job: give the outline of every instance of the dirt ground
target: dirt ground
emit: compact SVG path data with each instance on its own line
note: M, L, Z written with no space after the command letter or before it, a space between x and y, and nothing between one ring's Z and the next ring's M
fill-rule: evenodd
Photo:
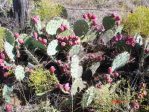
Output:
M59 3L65 6L67 10L69 16L69 20L72 22L73 22L78 19L81 18L82 14L90 12L91 13L93 13L97 15L99 21L97 22L100 22L101 18L108 14L114 12L116 12L123 16L124 16L130 11L136 9L134 8L141 5L145 6L149 6L149 0L53 0L54 2Z

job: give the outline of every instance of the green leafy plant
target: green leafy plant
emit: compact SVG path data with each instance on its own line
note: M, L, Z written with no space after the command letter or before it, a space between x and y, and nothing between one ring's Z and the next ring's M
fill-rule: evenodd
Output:
M144 38L147 38L149 34L148 32L149 26L148 27L149 19L148 20L149 12L149 8L141 6L139 7L137 7L134 12L129 14L127 17L127 18L124 19L124 29L127 33L131 35L136 35L134 34L138 33L144 36Z
M40 16L42 21L44 20L45 21L52 19L54 17L58 16L62 16L67 17L67 11L66 10L62 5L58 4L55 3L50 0L42 0L35 2L36 4L36 9L34 10L33 11L35 15L39 15Z
M41 67L37 67L37 69L36 67L34 71L33 69L33 71L29 76L30 82L30 86L33 86L35 89L37 95L41 95L45 93L54 89L54 88L58 83L58 81L55 75L54 74L50 74L50 73L49 71L44 69Z

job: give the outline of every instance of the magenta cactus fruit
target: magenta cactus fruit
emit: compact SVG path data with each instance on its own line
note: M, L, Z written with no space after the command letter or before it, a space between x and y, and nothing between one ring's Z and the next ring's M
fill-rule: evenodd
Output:
M14 35L16 39L20 37L20 34L16 32L15 31Z
M67 84L64 84L64 90L68 92L70 91L70 87L69 83L65 83Z
M5 108L6 110L6 112L12 112L13 110L13 106L10 104L6 104Z
M38 34L39 33L35 32L34 31L33 36L37 41L38 39Z
M111 74L113 73L112 67L109 67L108 69L108 73Z
M126 40L126 44L132 46L133 48L136 44L136 42L134 38L132 37L128 37Z
M86 21L88 19L88 15L87 14L83 14L83 17Z
M62 47L65 47L66 45L65 41L64 43L63 41L61 44Z
M32 20L34 23L35 24L37 24L38 23L40 19L39 20L39 16L34 16L33 15Z
M56 70L54 66L51 66L49 70L51 74L54 74L55 70Z
M93 14L92 13L91 19L95 20L96 18L97 20L97 16Z
M21 45L24 44L24 40L22 39L18 39L18 41Z
M42 39L42 44L47 45L47 39Z

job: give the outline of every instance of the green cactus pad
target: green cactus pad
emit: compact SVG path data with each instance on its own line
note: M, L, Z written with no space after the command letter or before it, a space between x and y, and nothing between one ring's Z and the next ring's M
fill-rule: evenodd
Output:
M25 75L24 67L23 67L20 65L18 65L15 70L15 76L18 81L22 81L24 79Z
M84 20L78 20L74 23L73 28L73 29L76 35L80 37L84 35L89 31L89 27L88 23Z
M113 61L112 66L113 71L119 68L125 66L123 65L127 64L130 58L130 54L129 53L125 51L126 52L120 53L122 54L117 55Z
M74 55L78 55L80 52L82 48L82 46L80 45L74 45L76 46L72 46L69 52L69 55L70 57Z
M123 26L121 26L123 25L119 26L116 28L115 35L115 37L118 33L121 34L123 29Z
M89 42L94 40L95 38L96 40L97 34L96 36L96 32L90 31L86 33L88 34L84 35L86 36L82 38L81 41L82 42Z
M92 102L94 99L95 95L94 90L96 89L92 86L93 87L89 87L85 92L83 95L81 102L81 106L84 108L88 107Z
M100 62L95 62L97 63L92 64L92 66L90 66L90 70L92 71L92 74L95 74L96 71L100 65Z
M56 35L58 29L61 25L62 24L67 25L69 28L69 22L66 20L59 17L54 18L53 20L49 21L46 27L46 32L50 35Z
M78 56L77 55L73 55L72 57L71 64L71 74L72 78L76 79L81 78L82 74L83 71L82 66L79 65L79 63L80 61Z
M81 91L82 90L86 87L85 82L83 82L81 78L78 78L74 80L71 87L71 95L75 95L76 93ZM79 90L79 91L78 92L78 90Z
M107 30L106 33L105 31L103 35L101 35L100 40L101 38L104 43L105 46L114 36L114 32L111 30Z
M107 30L108 30L114 27L115 25L115 21L112 16L107 16L103 18L102 23L106 31Z
M71 36L74 35L74 32L71 30L67 30L63 32L58 35L63 37L67 36Z
M9 43L6 41L5 40L4 47L5 51L10 60L14 62L15 60L15 56L13 52L14 46L13 46Z
M10 103L11 101L11 97L10 96L13 90L13 87L11 86L9 86L5 84L3 88L3 94L2 92L3 98L4 98L6 103Z
M58 51L57 50L58 44L58 40L52 40L49 44L47 48L47 54L50 56L55 55Z
M12 45L13 45L15 40L13 35L11 31L3 27L0 27L0 50L1 52L4 48L4 42L5 40L11 44Z

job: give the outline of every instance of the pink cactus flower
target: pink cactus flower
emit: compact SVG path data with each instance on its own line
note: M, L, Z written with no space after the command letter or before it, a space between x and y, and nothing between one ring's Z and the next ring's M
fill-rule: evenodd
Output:
M55 74L54 73L56 70L54 66L51 66L49 70L51 74Z

